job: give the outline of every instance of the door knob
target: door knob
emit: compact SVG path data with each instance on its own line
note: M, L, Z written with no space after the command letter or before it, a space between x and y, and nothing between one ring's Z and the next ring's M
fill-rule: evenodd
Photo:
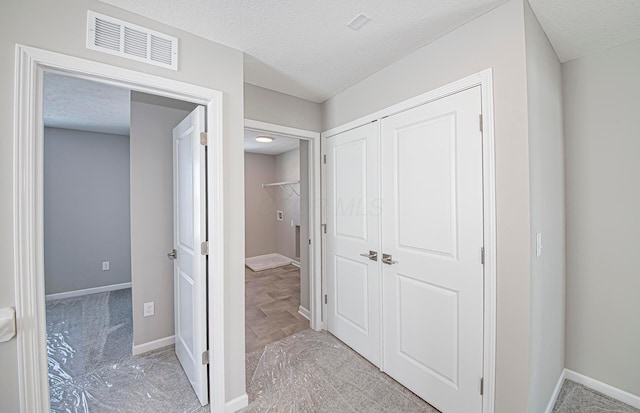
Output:
M370 250L368 254L366 253L364 253L360 254L360 255L369 259L373 261L377 261L378 259L378 254L376 251L372 251Z
M169 253L167 255L169 259L174 260L177 258L177 253L176 249L171 249L173 250Z
M393 260L392 255L388 254L383 254L382 261L384 264L391 265L398 263L398 261Z

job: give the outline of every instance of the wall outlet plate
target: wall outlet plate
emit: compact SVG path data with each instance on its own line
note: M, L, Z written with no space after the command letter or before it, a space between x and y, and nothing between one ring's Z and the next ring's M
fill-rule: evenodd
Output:
M279 210L277 210L276 213L276 217L277 221L283 221L284 215L283 211Z
M155 312L154 309L154 302L152 301L153 302L148 302L144 303L144 317L153 316Z
M102 269L103 271L107 271L110 270L110 262L108 261L103 261L102 264Z

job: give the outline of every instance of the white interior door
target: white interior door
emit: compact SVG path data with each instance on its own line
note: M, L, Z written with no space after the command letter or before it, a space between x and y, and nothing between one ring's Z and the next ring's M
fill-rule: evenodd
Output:
M373 363L379 365L381 356L380 284L380 262L364 256L371 251L378 253L380 208L379 189L379 147L378 126L377 121L343 133L328 139L326 152L327 234L326 242L327 248L327 296L328 300L327 317L329 331Z
M382 252L391 256L383 266L383 290L384 370L390 375L441 411L448 413L471 413L483 410L480 389L483 360L483 267L480 250L483 246L482 137L479 125L481 110L480 87L476 87L381 120L382 122L382 194L384 198Z
M202 364L202 355L207 349L207 305L206 256L201 253L201 242L206 241L206 192L205 151L200 142L200 133L204 132L205 118L204 108L199 106L180 123L173 131L174 245L175 249L174 272L175 348L176 354L201 404L205 406L208 402L208 382L207 365Z

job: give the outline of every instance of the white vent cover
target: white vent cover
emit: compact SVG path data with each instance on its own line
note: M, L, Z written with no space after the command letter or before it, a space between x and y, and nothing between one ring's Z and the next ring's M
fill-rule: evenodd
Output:
M178 66L178 39L174 37L91 11L88 11L87 38L87 48L176 70Z

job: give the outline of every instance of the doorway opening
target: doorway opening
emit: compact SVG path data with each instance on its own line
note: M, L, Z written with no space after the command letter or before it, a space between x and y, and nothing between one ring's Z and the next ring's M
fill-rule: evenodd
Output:
M310 185L311 151L310 143L304 138L280 134L246 127L244 145L245 155L245 346L247 354L262 351L266 345L309 328L310 324L310 299L309 288L311 268L310 253Z
M181 317L175 301L174 262L166 254L175 248L174 183L174 128L189 118L199 105L46 71L43 77L44 275L46 303L46 337L50 410L55 411L91 411L95 409L133 410L142 405L159 411L199 409L203 403L192 389L187 362L176 356L174 326ZM206 318L201 332L206 344Z

